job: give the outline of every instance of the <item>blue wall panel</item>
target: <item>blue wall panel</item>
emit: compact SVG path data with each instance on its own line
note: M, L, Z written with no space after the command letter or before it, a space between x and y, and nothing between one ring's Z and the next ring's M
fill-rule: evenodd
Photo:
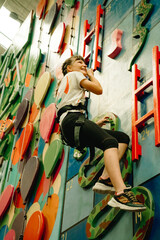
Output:
M65 232L61 235L61 240L85 240L89 239L86 236L86 224L87 220L85 220L81 222L67 231Z
M70 148L69 158L68 165L67 180L67 181L73 177L78 174L79 170L80 167L83 161L85 161L85 159L87 159L89 155L89 151L87 149L87 153L86 155L82 161L78 161L74 158L73 153L74 155L74 149L72 148Z
M76 176L67 182L66 187L65 199L63 216L62 231L63 232L80 221L88 216L93 208L93 193L92 189L86 189L86 190L81 188L78 183L78 177Z
M133 9L133 0L127 0L129 1L123 0L119 1L113 1L106 7L105 12L105 32L109 34L111 32L120 24L123 20Z
M102 84L104 91L103 97L100 97L99 111L103 113L107 111L117 114L120 120L119 129L124 131L130 135L131 135L131 105L132 83L132 78L131 80L132 74L128 70L129 60L132 55L132 36L131 38L132 30L132 19L133 15L131 12L121 23L118 27L119 29L123 30L122 41L122 49L119 55L114 59L109 58L107 55L111 46L111 34L104 40L103 45L103 55L102 68L103 76L101 76L100 81ZM95 100L91 103L93 104L93 112L94 108ZM116 101L119 104L115 104Z
M156 147L155 146L155 142L154 125L152 124L144 128L139 137L139 144L142 145L142 156L139 161L139 162L133 164L133 176L134 186L140 185L141 184L151 178L160 173L160 166L159 162L160 158L160 148Z
M101 240L110 240L114 239L123 240L131 240L133 235L132 230L132 213L126 212L125 212L112 228L106 234Z
M159 205L160 197L160 175L157 175L157 176L146 182L143 186L150 190L153 196L154 201L155 205L155 213L152 226L151 232L147 239L150 240L158 240L160 235L160 230L159 226L160 220L160 203ZM135 232L137 227L136 222L138 222L140 220L137 216L137 219L135 221Z
M103 4L103 0L97 0L95 1L90 1L84 6L82 14L82 27L81 25L82 29L83 29L83 25L85 20L88 19L89 24L93 23L92 24L90 31L93 27L94 27L96 19L96 9L97 11L96 7L100 4L102 5ZM83 34L83 30L82 31Z
M118 240L131 240L132 238L132 215L133 214L125 212L127 213L123 214L117 224L110 229L108 233L98 239L99 240L106 240L111 239L109 240L116 239L118 235ZM78 224L67 231L63 232L61 236L61 240L85 240L89 239L86 237L86 231L85 233L87 219ZM119 229L121 229L120 233L119 230ZM126 235L126 231L127 229L127 233Z

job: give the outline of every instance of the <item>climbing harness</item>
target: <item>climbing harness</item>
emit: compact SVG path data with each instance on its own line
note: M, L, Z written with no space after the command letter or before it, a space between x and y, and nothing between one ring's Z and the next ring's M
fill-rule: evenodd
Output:
M71 144L68 140L69 139L66 139L63 133L62 127L60 130L61 130L62 139L64 143L72 147L76 147L79 151L81 149L80 144L79 137L81 126L84 124L85 116L83 113L82 115L80 115L78 119L77 119L75 123L74 134L74 139L75 145ZM58 112L57 120L59 123L60 116L67 111L72 110L86 110L86 106L82 105L82 103L80 103L76 106L71 105L67 105L61 108Z
M79 104L75 106L71 105L67 105L61 108L58 112L57 117L58 122L59 120L61 115L67 111L70 110L85 110L85 112L87 108L86 107L86 106L81 103L79 103Z
M74 146L66 139L63 133L62 127L61 129L60 127L62 140L65 145L69 145L70 147L78 149L82 154L83 154L85 150L84 149L80 144L80 132L81 128L84 123L85 119L85 114L81 114L77 120L76 119L74 130ZM57 121L59 121L61 115L65 112L69 110L85 110L85 112L87 112L87 108L86 104L84 105L81 104L83 103L79 103L77 106L69 105L67 105L61 108L58 112ZM90 163L94 157L95 153L95 148L93 147L89 147L90 149Z

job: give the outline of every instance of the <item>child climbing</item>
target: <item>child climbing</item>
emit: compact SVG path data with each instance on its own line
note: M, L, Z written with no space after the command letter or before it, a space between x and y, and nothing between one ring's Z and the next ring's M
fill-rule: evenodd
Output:
M109 206L131 211L142 211L146 209L144 205L138 201L131 190L131 186L125 185L121 175L119 163L127 148L129 143L129 137L125 133L118 131L113 131L100 128L108 120L105 117L96 123L87 119L85 115L85 92L86 90L98 95L103 93L102 87L98 80L94 77L94 73L92 69L87 69L84 59L80 56L72 56L63 63L62 70L64 76L57 89L57 114L60 124L62 137L70 147L97 147L104 151L104 162L105 166L102 174L98 181L93 188L94 191L102 193L106 193L111 191L116 193L108 203Z

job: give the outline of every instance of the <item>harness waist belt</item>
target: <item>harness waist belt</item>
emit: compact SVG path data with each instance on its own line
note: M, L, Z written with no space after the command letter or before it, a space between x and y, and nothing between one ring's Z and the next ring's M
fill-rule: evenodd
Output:
M80 102L77 106L69 105L67 105L63 107L58 111L57 116L58 122L59 120L61 115L65 112L69 110L75 110L73 109L78 110L86 110L86 106L81 104Z

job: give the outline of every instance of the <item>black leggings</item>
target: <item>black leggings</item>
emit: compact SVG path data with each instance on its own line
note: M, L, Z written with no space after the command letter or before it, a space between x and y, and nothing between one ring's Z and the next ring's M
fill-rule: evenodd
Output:
M104 151L107 149L112 148L118 148L118 143L124 143L129 144L130 139L128 135L124 133L119 131L115 131L104 129L100 127L95 123L94 122L87 119L85 119L84 123L81 128L80 131L80 143L82 147L89 147L91 146L96 147ZM74 146L75 146L74 141L74 129L76 120L77 120L82 113L77 112L71 113L70 111L65 117L62 122L61 128L63 133L65 137L71 144L69 145Z

